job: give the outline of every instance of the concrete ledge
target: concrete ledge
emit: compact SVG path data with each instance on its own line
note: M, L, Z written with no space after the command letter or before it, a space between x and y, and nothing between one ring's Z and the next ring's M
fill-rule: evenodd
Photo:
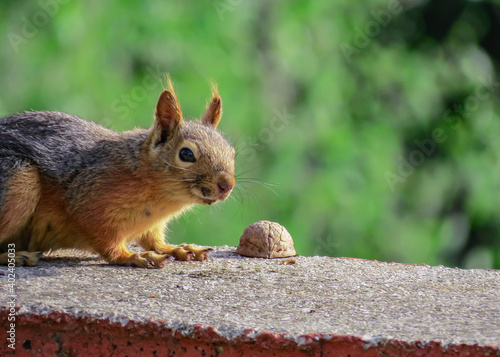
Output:
M218 247L207 262L172 262L162 270L147 270L109 266L95 256L78 252L58 252L40 263L37 268L16 268L16 355L56 355L107 356L142 355L195 356L240 355L267 356L272 355L295 356L467 356L500 355L500 271L468 270L367 261L356 259L320 257L296 257L296 264L284 265L285 259L273 260L244 258L234 254L234 247ZM1 300L0 314L0 355L12 354L7 342L9 307ZM6 290L6 267L1 267L0 274L3 297Z

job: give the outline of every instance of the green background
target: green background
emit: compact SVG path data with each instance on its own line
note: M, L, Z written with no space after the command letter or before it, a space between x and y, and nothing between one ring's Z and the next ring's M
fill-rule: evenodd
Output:
M199 118L210 95L210 81L217 81L225 110L220 128L237 147L238 188L229 201L212 207L198 207L169 226L169 242L193 242L206 245L237 245L243 229L252 222L265 219L282 223L293 236L298 254L344 256L400 262L483 268L500 268L500 139L498 66L500 59L500 6L498 1L271 1L222 0L206 1L78 1L74 0L0 1L0 117L25 110L55 110L69 112L119 131L151 125L156 101L163 87L165 73L170 72L185 118Z

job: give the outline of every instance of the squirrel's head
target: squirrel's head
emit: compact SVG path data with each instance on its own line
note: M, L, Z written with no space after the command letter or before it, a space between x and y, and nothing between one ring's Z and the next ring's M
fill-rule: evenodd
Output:
M197 203L210 205L224 200L229 196L235 185L234 171L235 167L235 150L217 129L222 113L222 103L216 87L212 87L212 97L200 121L183 121L181 109L170 81L168 79L168 89L161 94L157 104L154 124L147 141L146 145L150 154L154 159L156 169L166 172L168 183L164 186L170 190L169 195L173 198L192 203Z

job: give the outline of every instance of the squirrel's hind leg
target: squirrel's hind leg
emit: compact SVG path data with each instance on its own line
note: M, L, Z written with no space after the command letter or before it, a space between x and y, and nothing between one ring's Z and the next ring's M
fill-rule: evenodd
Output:
M0 254L0 265L7 265L13 261L16 266L37 266L39 258L44 255L40 252L33 252L21 251L17 252L17 250L12 258L12 254L4 253Z
M16 163L18 168L11 172L8 178L0 182L0 245L4 253L7 247L19 251L28 250L31 240L31 231L29 226L41 197L41 187L39 174L36 167L22 164ZM37 261L29 258L28 261ZM3 169L5 165L0 165Z

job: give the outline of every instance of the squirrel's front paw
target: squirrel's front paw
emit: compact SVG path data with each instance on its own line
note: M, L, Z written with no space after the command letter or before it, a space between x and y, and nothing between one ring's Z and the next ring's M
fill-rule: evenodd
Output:
M182 261L189 261L193 260L200 261L208 260L209 252L214 249L198 246L194 244L181 244L177 246L171 245L165 245L155 248L156 252L172 256L176 259Z
M145 268L164 268L166 262L173 259L170 255L163 255L157 254L154 252L148 251L146 252L133 254L127 261L125 265L136 267Z
M202 261L207 260L210 252L214 250L211 248L198 246L193 244L181 244L177 247L181 248L189 254L192 258L193 259L197 261ZM190 260L192 259L187 259Z

